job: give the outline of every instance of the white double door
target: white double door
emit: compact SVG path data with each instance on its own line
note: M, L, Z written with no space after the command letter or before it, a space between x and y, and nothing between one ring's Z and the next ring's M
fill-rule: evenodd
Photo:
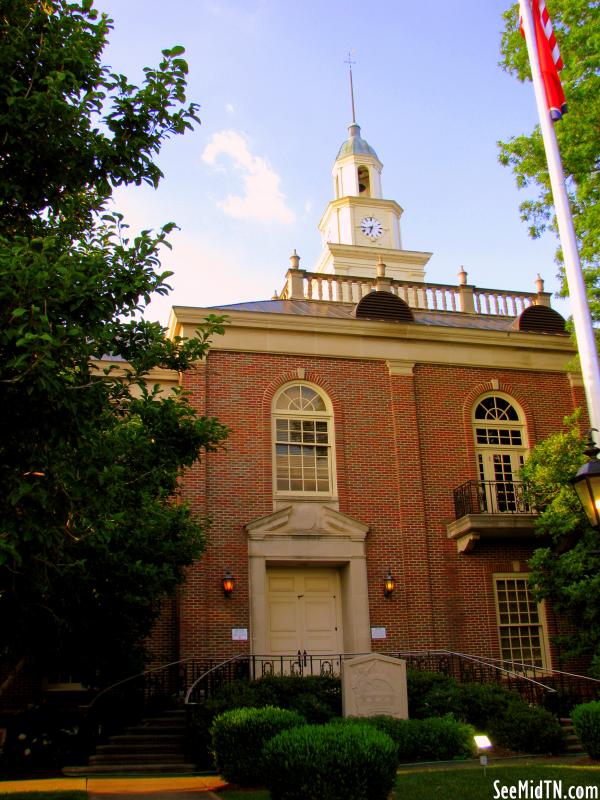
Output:
M273 655L295 655L299 651L302 655L335 654L343 652L343 640L341 622L340 582L338 570L318 567L303 568L268 568L267 573L267 638L269 653Z
M485 510L489 513L525 512L526 510L520 489L519 474L524 462L524 456L521 451L507 450L503 451L499 450L491 451L479 453L479 466L480 478L483 483L482 498Z

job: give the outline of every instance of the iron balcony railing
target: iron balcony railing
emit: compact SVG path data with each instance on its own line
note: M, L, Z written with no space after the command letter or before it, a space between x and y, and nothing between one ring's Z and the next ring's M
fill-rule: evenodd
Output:
M523 483L510 481L477 481L471 480L454 489L455 518L459 519L470 514L530 514L534 513L525 501Z

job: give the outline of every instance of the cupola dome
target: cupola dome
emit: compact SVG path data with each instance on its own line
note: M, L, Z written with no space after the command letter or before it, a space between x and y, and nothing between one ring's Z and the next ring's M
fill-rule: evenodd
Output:
M351 123L348 129L349 133L349 137L341 146L336 159L338 160L351 155L369 155L379 160L376 153L366 140L361 137L360 132L360 126L356 123Z

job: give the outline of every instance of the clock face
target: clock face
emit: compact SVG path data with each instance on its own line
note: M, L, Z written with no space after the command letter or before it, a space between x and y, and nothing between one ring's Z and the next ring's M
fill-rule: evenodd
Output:
M360 226L362 233L373 240L379 238L384 233L382 225L375 217L369 216L362 219Z

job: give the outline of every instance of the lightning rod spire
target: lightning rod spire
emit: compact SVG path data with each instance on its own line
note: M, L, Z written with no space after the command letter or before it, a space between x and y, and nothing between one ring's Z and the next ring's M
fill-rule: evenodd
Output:
M349 51L348 58L344 63L348 63L349 67L350 95L351 95L352 121L353 125L356 123L355 114L355 104L354 97L353 84L352 65L357 62L352 60L352 56L354 51Z

